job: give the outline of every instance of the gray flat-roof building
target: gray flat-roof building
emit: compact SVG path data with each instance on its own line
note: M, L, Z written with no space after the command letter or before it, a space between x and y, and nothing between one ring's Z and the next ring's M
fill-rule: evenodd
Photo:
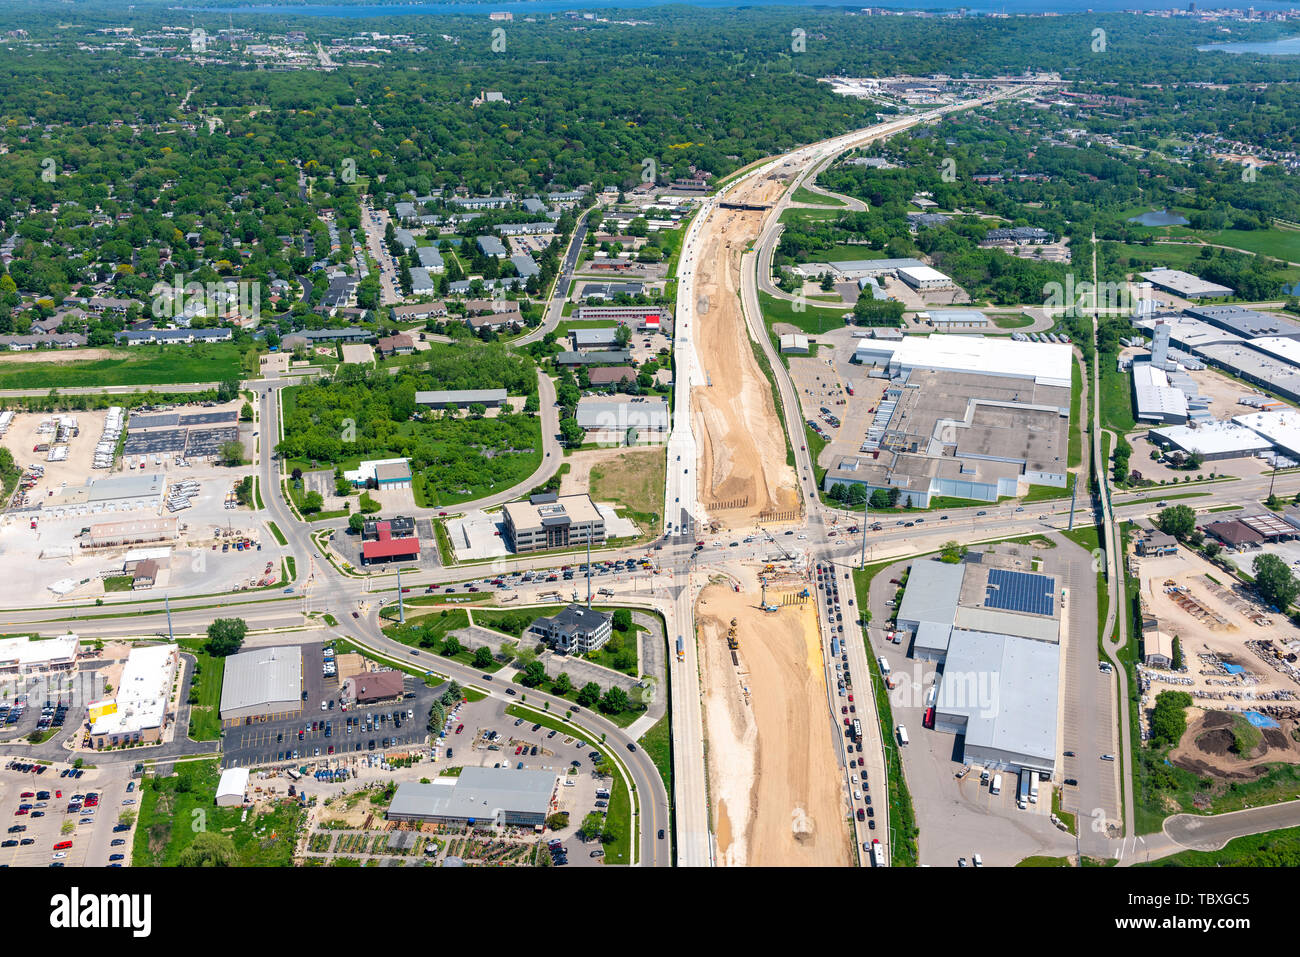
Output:
M609 350L607 351L569 351L558 353L555 357L556 364L573 366L585 365L624 364L632 358L629 350Z
M221 719L228 720L284 712L299 712L302 708L302 654L300 646L275 646L249 650L225 659L220 710Z
M1180 270L1161 268L1140 273L1141 278L1146 279L1158 288L1187 299L1223 297L1232 295L1234 289L1203 280L1196 276Z
M405 782L399 785L387 813L388 820L396 821L436 822L461 824L535 826L544 824L559 779L553 771L538 771L507 768L465 767L458 777L437 778L432 784Z
M641 401L601 401L593 399L581 399L575 413L577 424L587 431L607 431L626 432L629 428L643 432L663 432L669 429L669 417L666 399L645 399Z
M912 564L904 594L897 616L898 628L919 634L922 626L926 624L951 628L955 619L966 569L963 563L949 563L928 559L919 559ZM946 640L932 628L926 631L927 639L939 642L941 647L946 647Z
M981 632L953 630L935 705L935 729L964 736L962 761L997 769L1027 769L1054 774L1056 764L1059 670L1059 645L1010 636Z
M573 330L573 338L575 349L599 349L617 346L618 326L608 326L610 327L582 328Z
M420 246L414 251L421 267L433 273L442 273L445 269L445 263L439 250L433 246Z
M463 408L475 403L480 403L491 408L498 408L505 404L507 397L506 389L484 389L479 390L417 391L415 395L415 404L440 409L453 405Z
M496 258L507 258L508 252L500 239L495 236L487 235L477 237L476 242L479 249L484 255Z

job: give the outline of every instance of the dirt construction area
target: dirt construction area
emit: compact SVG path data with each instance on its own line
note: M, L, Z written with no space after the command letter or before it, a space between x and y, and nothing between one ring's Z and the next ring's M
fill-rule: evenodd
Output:
M1169 758L1174 765L1204 775L1226 780L1251 780L1264 774L1272 763L1300 764L1300 745L1295 736L1300 723L1293 719L1280 719L1278 727L1252 728L1243 716L1222 711L1204 711L1194 708L1188 711L1188 727L1178 747L1171 752Z
M1269 643L1283 655L1300 644L1300 630L1282 616L1266 614L1250 597L1230 588L1228 576L1197 556L1182 552L1173 556L1139 559L1144 612L1158 619L1160 630L1181 641L1187 672L1174 675L1155 669L1144 669L1152 679L1148 693L1149 705L1154 705L1154 696L1165 689L1188 691L1198 703L1211 708L1220 700L1224 709L1237 710L1250 706L1266 711L1273 703L1283 708L1300 706L1300 683L1252 649L1256 643Z
M738 593L726 579L710 585L701 593L698 610L711 809L720 863L732 866L847 866L854 862L842 778L832 741L815 604L789 604L770 614L761 610L757 578L748 572ZM738 644L734 660L726 638L734 618Z
M699 502L711 518L728 527L751 526L760 513L801 507L794 471L787 465L783 425L777 417L770 384L754 356L739 302L740 258L759 233L763 212L717 209L701 232L697 273L697 317L696 350L709 386L692 390L694 429L699 445ZM737 190L734 202L760 205L773 204L784 188L783 182L767 177Z

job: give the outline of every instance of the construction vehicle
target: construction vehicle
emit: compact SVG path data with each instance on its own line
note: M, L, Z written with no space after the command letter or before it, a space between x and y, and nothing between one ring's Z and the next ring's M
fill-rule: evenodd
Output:
M779 606L771 603L763 605L763 610L768 613L774 613L779 610Z
M733 650L738 649L738 641L735 628L733 627L728 631L727 639L728 647Z
M684 661L684 637L679 635L677 639L677 659L680 661Z

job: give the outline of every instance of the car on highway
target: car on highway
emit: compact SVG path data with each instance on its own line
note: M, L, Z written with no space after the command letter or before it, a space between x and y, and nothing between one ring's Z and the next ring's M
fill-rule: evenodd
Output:
M1115 760L1115 756L1112 754L1101 754L1101 760L1113 762Z

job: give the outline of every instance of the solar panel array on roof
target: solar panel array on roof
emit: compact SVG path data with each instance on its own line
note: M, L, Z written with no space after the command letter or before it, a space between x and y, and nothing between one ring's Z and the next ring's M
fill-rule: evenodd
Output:
M1044 615L1052 615L1054 607L1054 580L1050 576L990 568L987 593L984 603L986 607Z

